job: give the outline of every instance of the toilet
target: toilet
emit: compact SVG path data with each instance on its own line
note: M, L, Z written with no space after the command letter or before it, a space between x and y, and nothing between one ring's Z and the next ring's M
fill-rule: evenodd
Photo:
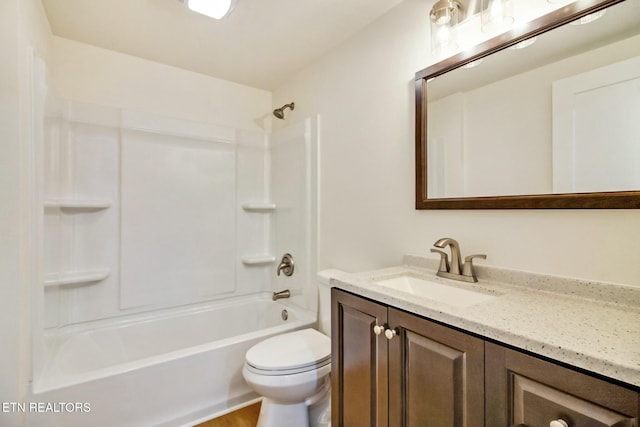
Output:
M318 405L324 405L328 409L330 402L331 343L330 338L314 329L309 328L283 334L269 338L253 346L247 351L243 372L244 379L251 388L263 397L257 427L305 427L318 425L317 420L310 420L309 413L319 413ZM314 410L310 412L310 406L315 406Z

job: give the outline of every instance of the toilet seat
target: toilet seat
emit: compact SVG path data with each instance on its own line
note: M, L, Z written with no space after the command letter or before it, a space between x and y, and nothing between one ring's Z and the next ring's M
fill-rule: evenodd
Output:
M309 328L280 335L267 339L253 346L246 354L246 366L249 371L261 375L290 375L315 370L331 363L331 342L328 337L313 329Z

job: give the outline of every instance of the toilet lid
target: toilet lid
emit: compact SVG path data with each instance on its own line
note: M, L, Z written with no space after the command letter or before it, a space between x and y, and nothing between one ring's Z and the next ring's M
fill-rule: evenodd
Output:
M299 370L306 367L312 367L330 362L331 342L328 337L313 329L304 329L269 338L253 346L246 354L246 360L249 365L259 370L272 371L282 371Z

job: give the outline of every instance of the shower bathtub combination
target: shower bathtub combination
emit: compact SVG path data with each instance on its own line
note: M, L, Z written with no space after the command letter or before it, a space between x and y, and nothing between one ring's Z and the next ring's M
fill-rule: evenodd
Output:
M32 398L33 402L67 402L88 404L89 412L52 413L48 412L33 414L29 425L56 427L81 427L171 426L192 425L253 401L259 397L244 383L241 371L245 353L253 345L276 334L313 326L316 315L281 301L272 301L269 294L244 297L178 310L171 310L161 315L141 315L115 323L107 321L104 327L97 325L85 332L80 326L58 336L52 336L46 346L52 357ZM283 320L282 310L287 312L287 320Z
M261 340L279 334L316 325L317 290L313 276L315 270L315 207L318 119L307 119L278 131L244 130L53 98L45 83L44 65L40 64L34 86L41 91L35 142L36 193L40 196L34 207L40 220L34 230L34 246L39 248L33 303L32 328L32 377L29 402L44 410L24 411L30 427L190 426L258 400L241 375L246 351ZM284 253L294 254L297 272L290 277L276 275L276 260ZM290 298L272 301L272 292L290 289Z

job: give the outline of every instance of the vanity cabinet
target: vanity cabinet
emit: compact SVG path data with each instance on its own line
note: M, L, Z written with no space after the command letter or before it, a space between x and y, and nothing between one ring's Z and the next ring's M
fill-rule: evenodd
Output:
M332 370L331 374L332 390L332 426L338 427L359 426L388 427L388 353L386 340L374 334L373 326L385 324L387 317L387 307L383 305L339 291L334 288L331 292L332 316L331 326L332 330Z
M417 426L424 427L471 427L484 425L484 344L482 340L411 314L333 288L332 296L332 425L338 427L366 426L385 427Z
M333 288L332 293L332 425L336 427L479 427L639 427L640 395L637 391L510 349L383 304Z
M486 426L569 427L638 427L639 396L637 392L560 366L492 343L487 342L485 347L486 363L486 405L487 417Z

